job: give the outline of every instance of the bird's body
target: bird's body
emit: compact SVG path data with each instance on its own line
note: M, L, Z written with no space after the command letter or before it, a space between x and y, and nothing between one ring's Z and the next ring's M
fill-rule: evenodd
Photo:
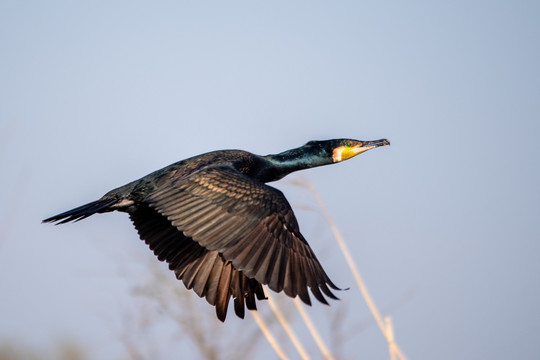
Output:
M323 295L337 299L328 287L339 290L328 277L300 231L294 213L282 192L264 183L278 180L294 171L341 161L378 146L390 145L387 140L365 142L345 139L323 141L312 141L302 147L274 155L261 156L238 150L215 151L180 161L107 193L101 199L49 218L43 221L62 223L81 220L93 214L117 210L128 213L141 238L161 261L167 261L169 267L184 284L216 307L217 316L221 321L225 320L229 301L233 296L235 313L243 319L245 311L244 305L251 310L256 310L255 299L265 299L262 283L277 292L283 291L290 297L299 296L305 303L311 304L308 288L319 301L327 303Z

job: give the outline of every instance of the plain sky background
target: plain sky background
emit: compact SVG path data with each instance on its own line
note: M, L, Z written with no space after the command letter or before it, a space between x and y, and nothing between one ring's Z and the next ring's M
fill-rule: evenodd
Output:
M211 150L237 148L260 154L275 153L301 145L310 140L346 137L366 140L388 138L393 146L371 151L343 164L310 170L289 178L299 180L304 176L316 186L347 241L372 294L384 313L392 316L397 342L409 359L537 359L540 355L540 145L540 1L475 1L442 2L278 1L265 2L109 1L3 1L0 5L0 323L0 340L47 351L66 337L84 346L90 359L120 359L129 357L117 337L125 308L134 302L132 288L144 284L134 267L153 259L123 213L96 216L79 223L56 227L39 223L44 218L99 198L105 192L178 160ZM317 304L309 311L314 317L347 305L349 322L363 321L363 330L349 333L350 339L339 352L344 358L388 359L386 344L370 315L321 215L301 208L316 206L308 193L283 181L273 185L283 190L296 210L302 231L337 285L352 287L328 308ZM254 325L250 315L242 323L231 312L224 328ZM169 338L178 330L162 326L151 338ZM257 356L274 359L275 355L264 341ZM301 325L297 330L316 358L315 348ZM178 358L178 353L163 345L161 358ZM203 311L214 317L214 308L202 306Z

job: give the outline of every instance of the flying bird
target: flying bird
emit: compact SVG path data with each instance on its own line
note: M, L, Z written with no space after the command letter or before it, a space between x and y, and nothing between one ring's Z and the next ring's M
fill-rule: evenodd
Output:
M329 288L340 290L329 278L302 234L292 209L282 192L266 183L279 180L294 171L341 162L371 149L391 144L388 140L362 141L347 139L336 139L321 141L311 141L300 147L277 154L262 156L239 150L214 151L182 160L109 192L100 199L43 220L43 222L61 224L86 218L96 213L119 211L128 213L141 239L145 241L160 261L166 261L178 279L215 308L218 320L225 321L230 300L233 296L235 314L244 319L245 309L256 310L256 300L266 299L262 286L266 285L275 292L283 292L292 298L299 296L304 303L311 305L308 287L317 300L328 305L326 298L338 299Z

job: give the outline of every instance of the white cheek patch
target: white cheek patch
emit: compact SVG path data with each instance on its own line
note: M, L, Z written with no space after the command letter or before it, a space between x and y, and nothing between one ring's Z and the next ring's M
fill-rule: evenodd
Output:
M342 160L342 154L345 148L344 146L336 148L333 150L332 159L334 163L343 161Z

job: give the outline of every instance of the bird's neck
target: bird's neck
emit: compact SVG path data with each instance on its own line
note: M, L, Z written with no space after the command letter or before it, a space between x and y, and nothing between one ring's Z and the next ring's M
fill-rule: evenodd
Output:
M266 169L261 175L262 179L261 180L265 182L275 181L280 179L293 172L314 167L331 164L333 160L319 154L308 152L301 148L295 148L297 149L288 150L282 153L263 156L267 163Z

